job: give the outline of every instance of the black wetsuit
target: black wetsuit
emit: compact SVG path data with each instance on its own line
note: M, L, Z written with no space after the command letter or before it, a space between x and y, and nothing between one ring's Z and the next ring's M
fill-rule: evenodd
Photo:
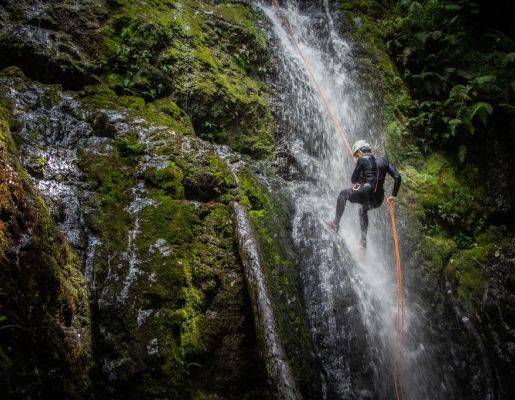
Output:
M384 183L387 172L394 180L394 184L392 192L392 196L396 196L400 187L401 181L401 176L394 166L381 157L368 154L359 158L351 178L354 187L346 189L341 191L338 198L337 202L335 222L338 227L348 199L352 203L358 203L362 205L359 211L361 231L361 239L366 242L368 226L368 210L376 208L382 204L384 197Z

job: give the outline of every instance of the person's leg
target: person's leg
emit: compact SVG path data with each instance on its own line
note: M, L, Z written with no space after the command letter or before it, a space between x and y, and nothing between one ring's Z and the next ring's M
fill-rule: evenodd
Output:
M363 248L366 248L367 244L367 235L369 223L368 215L368 211L372 209L378 208L382 203L384 198L384 192L371 192L367 202L362 203L362 206L359 211L360 222L361 232L361 241L360 243Z
M338 231L340 222L344 211L347 200L352 197L353 193L353 189L349 187L349 189L342 190L339 195L337 201L335 217L334 221L330 223L330 225L334 230Z
M366 247L367 238L367 234L369 222L368 215L369 205L365 203L362 206L359 210L360 223L361 231L361 242L360 242L362 247Z

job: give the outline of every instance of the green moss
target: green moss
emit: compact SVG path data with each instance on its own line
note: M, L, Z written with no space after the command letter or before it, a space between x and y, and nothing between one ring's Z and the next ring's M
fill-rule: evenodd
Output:
M451 256L456 252L457 248L456 243L451 239L440 236L433 236L425 235L423 244L424 258L423 265L438 277L444 271Z
M230 188L235 186L234 178L230 169L225 162L215 155L212 155L209 159L209 173L213 176L215 181L215 185L223 192Z
M145 105L145 101L143 98L139 97L123 95L117 98L117 103L121 106L130 109L140 109L144 107Z
M23 72L19 67L15 66L9 66L0 71L0 76L9 77L24 78L25 76Z
M128 166L122 163L117 154L110 156L100 156L94 153L80 152L79 165L86 175L88 184L99 194L102 206L111 206L116 207L123 204L127 204L129 199L129 191L134 180L132 173L132 169Z
M419 171L410 166L403 168L404 186L406 201L413 205L413 215L423 220L427 225L438 224L454 235L460 232L464 234L468 233L473 234L481 229L484 220L490 212L490 208L486 202L484 194L481 189L470 187L465 178L458 174L459 169L441 153L432 153L426 160Z
M258 237L261 253L265 267L265 274L274 299L275 314L278 319L278 329L299 386L306 398L314 398L319 391L315 361L311 356L311 347L308 330L304 319L296 273L294 269L294 256L289 252L291 248L290 237L290 230L291 223L286 205L285 199L272 199L267 189L247 170L240 170L237 174L242 200L249 210L249 215Z
M245 171L238 172L238 180L239 186L242 192L242 202L246 205L249 210L254 211L258 211L268 209L271 207L271 202L270 197L266 190L259 186L257 181L249 172Z
M193 236L192 228L200 222L195 214L191 204L163 196L158 198L159 204L155 207L147 207L140 214L142 231L146 233L147 240L143 236L138 242L138 249L143 253L154 243L147 241L156 238L164 238L171 246L187 246L190 242Z
M487 262L493 253L494 245L484 245L459 252L452 257L449 263L447 272L451 278L454 278L456 284L458 297L470 314L475 315L486 284L486 270Z
M206 335L210 333L203 328L205 324L204 321L205 317L201 313L202 307L204 304L204 299L201 291L195 288L192 287L185 289L185 297L186 301L185 310L188 310L187 317L183 319L182 326L181 343L184 349L186 356L191 356L203 353L207 350L205 340Z
M118 97L115 92L105 85L93 85L84 87L85 95L82 99L83 103L92 107L96 109L101 109L105 108L112 109L118 109L119 107L117 101Z
M187 111L199 136L216 142L230 145L233 149L259 157L269 157L273 154L274 142L274 121L264 85L251 75L264 57L264 35L255 27L255 16L250 7L242 4L230 4L210 5L193 1L161 3L148 3L120 1L112 9L112 16L105 29L104 80L108 86L118 93L144 98L148 103L171 93L173 99ZM191 134L193 130L188 118L172 119L157 104L153 107L147 104L148 111L140 104L124 105L131 109L137 108L145 119L171 127L182 133Z
M9 130L9 126L10 114L4 104L3 100L4 99L0 97L0 146L5 149L7 141L7 136L10 135Z
M197 48L193 53L193 57L194 57L200 61L206 66L211 68L215 71L219 67L217 58L212 53L210 49L202 46L202 47Z
M187 114L181 109L177 105L171 98L163 98L150 102L146 103L144 99L140 97L122 95L118 96L114 91L103 85L91 86L86 88L86 95L82 99L85 105L97 110L103 109L126 110L130 118L143 118L148 122L157 125L168 127L177 133L185 135L194 135L193 128Z
M184 176L182 170L172 162L162 169L148 169L145 173L145 180L153 186L161 189L163 193L176 199L180 199L184 197L184 191L183 182Z
M118 136L115 140L115 145L117 149L120 156L123 157L132 158L140 155L143 153L145 146L141 143L139 141L135 136Z

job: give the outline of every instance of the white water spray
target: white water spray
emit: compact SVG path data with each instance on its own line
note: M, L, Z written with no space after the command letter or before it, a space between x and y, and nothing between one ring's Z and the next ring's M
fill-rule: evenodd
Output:
M391 229L386 206L370 211L369 247L365 252L357 245L360 233L357 206L348 203L341 224L339 238L321 228L322 221L333 219L338 191L349 186L354 164L309 74L302 58L306 61L336 117L345 130L351 143L361 137L372 143L373 148L380 151L383 142L379 117L359 86L352 46L339 35L328 0L323 0L319 6L310 4L307 11L301 11L295 2L287 0L283 12L288 21L302 56L293 44L284 23L273 6L262 3L258 4L273 25L274 51L277 57L280 86L277 96L283 101L277 107L282 116L285 136L284 151L293 159L288 172L293 177L290 187L297 202L293 227L294 239L302 260L305 301L315 340L319 345L319 356L326 378L325 397L347 398L351 397L393 399L393 353L395 349L395 323L397 314L394 252L390 235ZM423 325L414 307L406 304L404 328L405 332L405 350L402 356L401 379L406 399L437 399L449 392L445 385L438 383L430 351L431 346L423 341ZM367 371L363 364L368 363L373 375L372 385L356 376L354 355L347 344L360 336L360 327L348 325L354 310L358 310L366 338L367 360L361 362L361 370ZM350 290L358 298L355 303L348 299ZM387 194L391 188L385 187Z

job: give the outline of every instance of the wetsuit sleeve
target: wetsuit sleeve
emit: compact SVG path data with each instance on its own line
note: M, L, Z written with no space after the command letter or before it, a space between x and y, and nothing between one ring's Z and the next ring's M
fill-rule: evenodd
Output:
M354 184L358 183L363 169L364 163L362 158L359 158L357 162L353 173L351 177L351 183Z
M388 162L387 172L394 180L394 184L392 192L392 196L396 197L400 187L401 181L401 176L399 172L397 170L392 164Z

